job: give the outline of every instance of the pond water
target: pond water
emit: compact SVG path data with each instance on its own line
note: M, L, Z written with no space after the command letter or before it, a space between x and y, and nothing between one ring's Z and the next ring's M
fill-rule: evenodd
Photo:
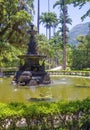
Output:
M62 76L54 76L56 77L51 77L52 83L49 85L45 86L39 85L41 86L15 86L11 84L12 79L10 78L0 78L0 102L13 102L11 101L22 102L27 103L33 101L48 100L52 101L67 100L74 100L81 99L79 100L86 98L86 97L90 97L90 77L86 78L87 77L78 77Z

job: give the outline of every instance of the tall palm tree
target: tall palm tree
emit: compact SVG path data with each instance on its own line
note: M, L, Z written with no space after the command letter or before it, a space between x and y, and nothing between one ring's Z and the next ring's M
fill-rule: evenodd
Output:
M55 4L53 6L54 9L56 6L59 6L60 12L59 24L60 22L62 27L61 28L62 37L63 47L63 68L65 71L66 67L66 45L67 41L66 36L67 28L66 24L68 23L71 24L71 20L67 17L68 15L66 14L68 14L67 10L67 6L65 2L65 0L57 0Z
M50 12L50 0L48 0L48 12Z
M57 17L55 13L50 12L46 13L47 12L43 13L42 14L40 17L40 23L44 24L46 28L46 35L48 38L47 31L48 29L49 31L49 40L51 37L51 27L53 27L53 24L57 22Z
M40 0L38 0L38 13L37 22L38 34L40 30L39 26L40 14Z

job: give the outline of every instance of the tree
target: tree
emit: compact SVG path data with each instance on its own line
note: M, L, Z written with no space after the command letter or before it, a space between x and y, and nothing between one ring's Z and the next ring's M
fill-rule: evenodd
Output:
M36 36L37 50L38 53L43 55L47 56L46 62L44 63L46 63L46 67L49 68L51 67L51 61L53 56L54 50L53 46L51 45L53 44L49 44L49 40L44 36L46 35L40 35L40 34Z
M57 18L56 14L51 12L49 12L45 13L47 12L43 13L42 14L40 17L40 23L44 24L46 28L46 35L48 38L47 33L48 28L49 30L49 40L51 37L51 27L53 27L53 24L56 23L57 23Z
M28 3L33 2L33 0L27 0L29 1L23 0L0 0L0 46L3 46L0 48L0 52L1 56L0 62L8 60L8 61L12 59L13 58L8 58L10 54L11 54L17 51L12 51L15 50L19 51L17 50L20 49L22 45L24 48L25 46L28 41L28 36L27 31L29 27L30 22L31 24L32 17L31 10L32 12L31 8L33 7L29 8L32 4L29 7ZM17 54L14 54L15 55L19 54L19 53L15 53ZM15 58L12 56L11 56L11 57ZM11 50L11 53L10 52Z
M62 62L63 55L62 54L62 44L61 37L57 34L59 33L55 33L55 35L49 40L49 44L52 46L53 54L52 52L52 57L51 61L53 66L51 67L55 67L56 66L57 67L58 65L59 67Z
M14 34L15 33L16 33L15 35L19 34L18 33L22 35L22 37L25 35L26 31L25 32L26 24L26 23L30 23L31 19L31 14L29 14L26 10L25 11L26 7L24 7L24 3L23 2L21 2L25 0L20 0L20 1L16 0L12 1L12 0L5 1L7 0L2 0L0 3L2 10L0 17L1 17L0 22L1 29L0 32L1 38L3 41L3 37L7 42L7 39L10 43L9 39L10 41L11 39Z
M40 30L39 31L39 26L40 14L40 0L38 0L38 11L37 22L38 34Z
M78 6L80 10L86 3L90 4L90 0L66 0L66 3L69 4L74 4L74 7ZM81 16L82 22L86 17L90 17L90 9L88 9L86 13L85 11L85 15L84 13L82 17Z
M90 68L90 41L89 43L90 39L90 36L88 35L86 36L79 36L77 40L78 40L79 43L78 46L73 48L72 59L71 57L72 61L71 68L74 69L80 70Z
M80 1L77 0L72 2L74 5L74 7L77 7L78 6L80 10L88 1L88 4L90 4L90 0L86 1L87 0ZM86 17L90 17L90 9L86 11L85 14L83 14L82 18L81 16L82 22Z
M59 23L61 23L61 26L60 30L62 34L63 50L63 68L65 71L66 67L66 49L67 37L66 33L68 30L67 26L65 25L69 23L70 25L71 23L72 22L70 18L68 18L67 6L66 5L65 0L59 0L57 1L56 2L53 6L54 9L56 6L59 6L60 12Z
M0 67L9 67L13 66L14 67L18 66L19 60L18 55L19 55L23 54L21 53L25 51L21 48L20 47L16 47L7 42L1 42L0 40Z

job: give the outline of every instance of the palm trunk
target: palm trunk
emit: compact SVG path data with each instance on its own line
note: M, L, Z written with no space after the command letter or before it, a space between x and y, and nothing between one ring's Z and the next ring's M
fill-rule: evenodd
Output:
M46 26L46 36L48 39L48 30Z
M53 24L53 37L55 34L55 26Z
M49 27L49 40L51 37L51 27Z
M48 12L50 12L50 0L48 0Z
M63 29L63 69L66 70L66 10L65 1L64 3L63 14L64 18Z
M38 34L40 30L39 25L40 12L40 0L38 0L38 13L37 22Z

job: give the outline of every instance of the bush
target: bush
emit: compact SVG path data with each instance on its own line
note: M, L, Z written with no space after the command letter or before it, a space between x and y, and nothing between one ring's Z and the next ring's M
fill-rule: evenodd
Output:
M14 102L15 103L10 103L6 104L0 103L0 130L6 129L9 130L16 130L14 129L23 130L82 130L89 130L90 128L90 98L88 98L81 101L73 101L67 102L63 101L57 102L42 102L26 104L22 103L18 103Z

